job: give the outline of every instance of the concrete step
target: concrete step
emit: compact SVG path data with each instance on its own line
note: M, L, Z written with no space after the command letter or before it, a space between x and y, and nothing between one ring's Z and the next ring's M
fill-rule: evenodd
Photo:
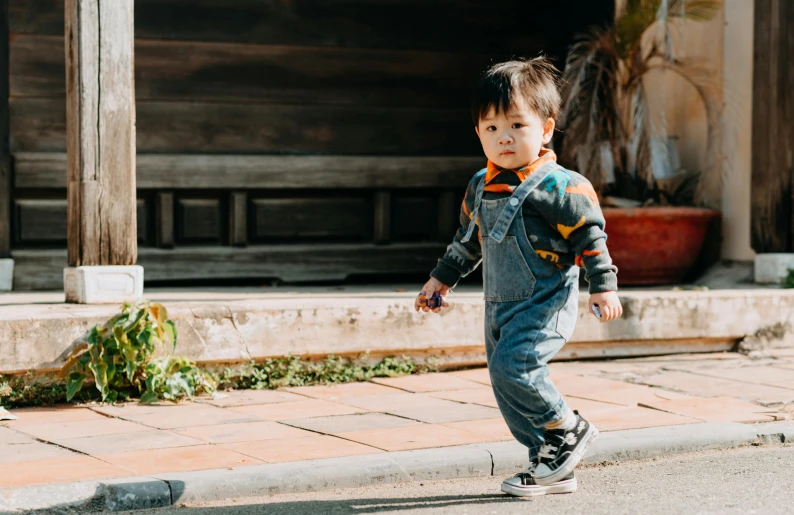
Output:
M405 354L419 358L437 356L442 366L484 364L482 292L474 288L459 288L449 298L451 306L440 314L414 312L413 305L414 291L398 285L374 287L146 290L145 297L165 304L180 333L177 352L203 363L230 363L288 354L314 356L371 353L372 357ZM587 310L587 294L581 293L577 330L557 359L620 357L729 350L748 335L760 335L752 341L759 345L787 346L793 343L787 335L794 316L794 291L774 288L698 291L662 290L624 290L620 294L625 310L623 318L608 324L601 324ZM118 306L91 306L63 304L63 293L13 293L0 296L0 373L30 370L44 371L58 369L73 346L94 324L102 323L117 312Z

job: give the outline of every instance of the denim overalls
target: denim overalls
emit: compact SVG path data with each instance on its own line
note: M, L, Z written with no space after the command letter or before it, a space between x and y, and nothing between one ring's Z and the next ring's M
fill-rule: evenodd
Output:
M530 461L534 460L543 441L544 426L563 417L569 408L549 377L548 362L567 341L574 329L578 308L578 267L568 266L561 268L537 255L527 236L522 209L524 200L555 168L561 169L556 163L550 163L534 172L517 187L511 197L495 200L482 199L485 179L478 186L471 222L463 241L470 239L477 223L482 237L482 245L485 310L485 334L486 354L492 385L498 405L514 437L529 449Z

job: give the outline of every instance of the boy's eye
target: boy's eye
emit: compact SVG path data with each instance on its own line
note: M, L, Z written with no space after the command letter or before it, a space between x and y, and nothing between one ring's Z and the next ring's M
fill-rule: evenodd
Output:
M496 130L496 127L494 126L490 126L485 130L492 132Z
M512 123L512 128L515 129L519 129L524 126L520 123L514 123L513 125Z

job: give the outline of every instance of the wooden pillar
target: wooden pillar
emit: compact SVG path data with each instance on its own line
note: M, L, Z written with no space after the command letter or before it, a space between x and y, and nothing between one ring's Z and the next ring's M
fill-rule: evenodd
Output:
M70 267L105 265L133 265L137 259L135 134L133 0L65 0L67 152L68 181L67 186L68 208L68 263Z
M8 64L9 38L8 0L0 0L0 259L10 258L11 242L11 178L9 144L9 68Z
M0 144L0 291L7 291L13 289L14 261L11 257L11 245L12 241L11 232L11 212L12 192L11 163L9 145L9 35L8 0L0 0Z

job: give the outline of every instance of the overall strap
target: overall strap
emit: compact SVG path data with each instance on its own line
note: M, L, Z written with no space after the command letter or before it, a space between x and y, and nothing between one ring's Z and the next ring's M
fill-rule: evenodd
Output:
M537 187L555 170L562 168L554 162L550 162L534 172L518 186L501 212L489 236L498 242L502 242L517 213L521 210L524 201L529 194Z
M479 209L484 191L486 174L483 174L482 178L477 187L475 199L475 206L472 212L469 226L465 235L461 241L463 243L469 242L476 226ZM480 171L486 171L484 169Z

